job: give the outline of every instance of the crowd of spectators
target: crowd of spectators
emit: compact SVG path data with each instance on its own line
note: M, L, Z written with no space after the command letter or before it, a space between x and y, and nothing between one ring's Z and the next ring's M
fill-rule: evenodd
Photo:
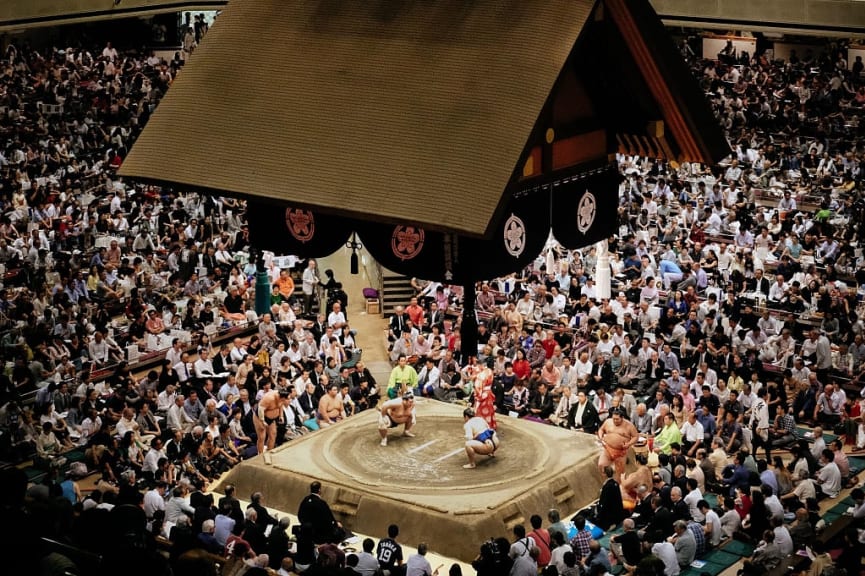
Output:
M702 552L733 536L759 543L752 564L766 569L814 536L817 499L837 497L850 478L843 441L864 448L862 374L865 351L861 302L865 277L860 241L863 211L860 118L865 100L861 66L853 74L833 55L818 58L693 60L692 65L736 152L722 166L703 166L621 155L620 229L609 244L573 252L553 248L522 274L481 285L478 295L479 347L476 357L460 357L459 288L416 280L417 297L388 320L392 359L418 393L442 400L479 401L475 379L484 365L495 375L489 388L496 411L591 433L616 409L635 424L647 447L635 471L616 482L621 503L603 521L624 522L625 533L609 552L591 538L581 516L570 527L551 511L547 530L535 515L530 533L518 525L511 541L484 545L478 572L533 574L552 565L559 574L606 573L611 552L634 572L675 574ZM331 273L321 279L315 261L265 264L272 283L270 314L253 312L255 259L251 256L241 202L124 182L113 173L184 62L114 48L45 50L9 44L0 75L0 213L2 353L12 363L1 378L0 447L7 460L33 459L48 477L31 488L11 469L5 511L19 520L36 501L57 519L34 526L34 533L100 552L128 525L174 542L171 563L191 548L280 570L282 555L263 556L274 536L287 546L286 525L268 515L257 496L242 514L229 493L216 507L205 491L210 481L244 458L378 404L380 388L363 362L345 312L349 301ZM597 262L609 252L613 282L611 299L595 283ZM163 357L160 368L141 375L130 369L141 355ZM84 499L75 480L95 469L102 479ZM278 410L273 434L257 410L265 404ZM796 439L796 425L816 425L811 443ZM236 328L253 332L219 344L212 338ZM709 491L719 494L722 510L714 511L702 496ZM865 516L861 489L856 489L854 518ZM75 448L86 452L81 467L66 461ZM845 435L826 447L822 428ZM794 458L786 464L771 451L790 448ZM62 493L63 510L46 505ZM638 521L617 510L638 509ZM788 530L785 513L797 519Z
M481 285L475 310L481 322L477 361L490 367L497 377L497 408L580 428L586 426L568 417L585 393L594 397L590 428L604 419L611 406L623 404L628 414L653 415L662 425L660 410L668 407L680 428L700 408L700 418L716 417L718 430L731 412L738 424L763 432L789 412L795 422L817 423L857 437L861 410L859 378L865 366L865 326L861 317L865 288L865 263L860 246L865 205L862 193L862 136L857 119L864 113L862 65L849 72L841 52L770 62L763 56L692 61L693 69L734 147L734 154L717 167L621 155L617 159L624 179L620 188L619 231L608 243L570 252L554 246L521 274ZM418 296L389 320L392 361L404 353L419 371L430 357L450 395L470 395L470 385L450 393L451 382L462 380L459 371L448 376L448 364L467 365L469 358L459 358L458 316L453 327L444 323L448 313L459 312L459 292L452 287L415 280ZM599 257L609 257L613 284L609 299L594 282ZM769 413L752 416L752 406L763 388ZM646 399L637 407L634 396Z
M633 421L641 437L637 470L622 479L620 492L625 508L636 510L643 549L633 547L630 559L617 555L630 570L639 570L639 558L649 552L663 563L643 566L646 573L676 574L704 551L733 536L759 545L745 569L765 572L795 550L802 549L818 528L817 500L837 498L842 489L856 485L843 446L865 449L865 388L861 379L865 364L863 309L865 265L860 244L865 221L860 116L865 113L865 83L860 62L851 72L839 51L769 62L765 57L694 60L690 63L735 151L718 167L620 155L621 184L618 234L607 244L570 252L554 245L524 272L480 285L475 311L480 323L477 357L460 357L461 295L458 288L414 278L417 297L390 317L389 336L395 379L434 399L478 402L477 363L494 372L492 391L498 412L592 433L615 411ZM484 562L515 564L514 548L528 575L549 560L551 535L528 542L523 528L514 542L491 542L481 547ZM599 257L609 256L613 282L611 298L604 298L595 282ZM598 551L587 548L573 558L588 573ZM857 525L865 515L861 488L853 493ZM709 491L719 495L719 510L713 510L701 496ZM846 550L839 563L858 567L859 558ZM795 549L784 524L785 515L797 536ZM814 426L812 437L803 440L799 425ZM793 453L789 463L771 453L779 449ZM822 429L841 435L826 446ZM573 553L577 544L564 538L560 544ZM663 527L649 526L660 510ZM572 573L573 565L559 564L558 572ZM859 539L855 531L843 536L853 543ZM627 520L626 534L634 530L633 520Z
M174 529L171 564L187 549L197 548L241 561L237 573L267 561L268 538L243 551L226 552L224 521L200 510L219 510L204 491L222 472L264 449L366 409L377 402L374 378L362 364L355 334L346 320L347 296L328 269L321 278L314 262L251 253L242 202L125 182L114 173L184 62L179 53L170 63L150 52L120 51L109 43L97 51L80 46L48 50L11 42L0 60L0 130L4 139L0 154L0 345L6 366L0 378L0 454L9 465L33 459L34 469L43 473L29 488L17 468L7 469L10 494L3 507L12 516L36 511L17 538L40 536L73 546L75 562L87 564L89 551L109 560L136 542L118 542L113 531L129 529L167 538ZM272 285L269 313L254 313L256 271L263 266ZM251 541L253 524L264 530L271 521L232 507L238 534ZM273 434L259 411L266 397L278 408ZM96 472L96 489L83 494L78 481ZM149 557L137 568L157 575L162 568ZM145 512L130 516L127 504ZM186 36L188 54L197 41ZM195 26L196 37L207 28Z
M825 540L818 538L825 525L818 504L821 492L811 475L817 463L807 442L793 449L793 458L786 466L778 456L771 462L756 459L745 449L734 454L734 464L727 466L727 455L718 443L714 443L712 453L706 458L685 458L677 444L674 453L649 470L644 456L638 456L636 470L617 483L612 466L604 469L605 479L597 505L574 516L570 521L563 519L557 509L548 510L546 528L541 515L531 515L529 527L518 523L513 529L513 541L501 537L484 542L473 565L480 576L502 574L607 575L616 564L627 574L675 576L691 568L695 561L735 540L751 544L754 552L744 559L742 572L747 575L766 574L779 567L782 561L799 551L808 556L803 572L819 576L829 565L855 575L861 568L861 539L857 531L865 518L865 493L860 487L851 490L850 526L834 539ZM819 452L822 477L830 467L840 479L839 469L846 461L839 445ZM621 525L621 529L609 538L609 549L601 545L601 536L607 527ZM720 479L725 468L736 469L730 478L742 478L742 484ZM630 509L625 503L633 496L631 488L637 489L636 506ZM830 548L843 548L835 560L827 552ZM706 497L714 493L719 505L713 506Z

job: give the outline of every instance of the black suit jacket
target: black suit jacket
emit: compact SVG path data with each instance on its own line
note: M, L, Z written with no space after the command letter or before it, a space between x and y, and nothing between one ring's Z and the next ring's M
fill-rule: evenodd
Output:
M603 386L606 390L610 390L613 375L612 368L608 361L602 364L598 363L593 366L591 374L592 380L592 388L596 389ZM600 380L595 380L595 376L600 376Z
M252 508L256 510L257 516L256 524L263 529L262 530L266 529L266 526L272 524L277 524L278 520L271 515L262 505L254 503L250 503L247 508Z
M254 410L254 406L250 403L249 409L247 409L242 401L238 398L233 405L233 409L235 408L240 409L242 414L241 423L243 429L246 434L251 437L255 432L255 428L253 418Z
M228 372L227 364L231 364L231 359L230 354L224 358L221 353L217 353L213 359L212 363L213 365L214 373L219 374L219 373Z
M598 503L597 522L598 526L606 530L611 526L616 525L624 519L624 511L621 490L619 484L611 478L606 480L602 487Z
M218 509L221 511L232 510L236 509L240 511L241 507L240 501L236 498L232 496L224 496L219 499L218 504Z
M568 416L568 423L569 427L581 427L582 430L589 433L596 433L600 425L600 420L597 411L592 402L587 400L586 405L582 417L582 422L575 421L579 404L575 404L572 406Z
M401 315L393 314L390 319L389 324L389 329L397 338L401 334L402 330L406 325L409 319L407 312Z
M376 385L375 379L371 373L368 368L365 367L362 371L356 371L351 374L354 388L355 387L359 386L362 381L365 381L369 383L370 388Z
M312 396L308 392L304 392L298 399L298 401L302 409L307 413L314 413L317 408L317 404Z
M754 291L759 291L768 296L769 291L770 287L770 282L768 278L764 277L757 281L755 277L753 280L753 287Z
M664 506L662 506L655 510L646 528L647 539L649 534L653 534L658 537L665 539L673 534L673 527L674 517L670 510Z
M331 543L335 543L339 542L340 536L339 534L340 530L329 506L318 494L309 494L300 504L298 512L298 519L301 524L311 524L313 533L313 540L315 544Z
M267 544L267 552L269 556L269 567L277 571L281 567L282 561L289 554L290 539L285 530L275 527L269 537Z
M684 501L684 499L680 499L678 502L673 503L671 512L674 519L687 521L691 520L691 516L689 506Z
M426 318L429 327L437 326L441 329L444 325L444 313L440 310L430 313Z
M262 553L258 550L265 551L267 547L267 539L262 528L254 522L246 521L244 529L243 538L248 542L250 546L257 554Z
M321 337L325 333L326 325L323 323L319 323L316 321L309 330L313 335L316 342L320 342Z
M542 396L537 390L530 398L528 406L529 410L538 409L541 411L536 414L531 411L531 415L541 418L548 418L554 409L552 395L548 391Z
M206 268L208 272L212 272L216 268L217 264L215 257L208 254L201 255L201 265Z
M652 362L651 360L646 363L646 379L650 381L654 382L658 381L664 377L664 372L665 368L664 363L659 360L657 366L653 366Z
M633 565L637 565L642 556L641 547L641 543L637 531L633 530L612 537L611 539L621 545L623 554L627 563Z

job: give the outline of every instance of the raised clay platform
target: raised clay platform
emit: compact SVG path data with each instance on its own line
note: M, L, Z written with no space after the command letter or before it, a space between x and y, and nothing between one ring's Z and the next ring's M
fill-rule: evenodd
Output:
M470 562L477 555L480 543L492 537L510 536L512 527L520 522L528 527L531 514L540 514L546 522L546 510L556 506L564 515L573 513L598 497L601 481L597 468L598 447L594 437L541 424L503 417L499 421L500 447L495 458L479 457L477 469L465 470L462 407L418 399L415 438L401 437L402 426L390 431L388 447L380 447L377 429L377 412L368 411L333 426L285 444L272 453L272 465L268 466L260 456L235 467L224 481L234 484L245 498L254 491L264 491L268 506L295 512L313 480L322 481L322 495L345 526L360 533L384 537L389 523L400 525L400 540L414 546L423 540L438 553Z

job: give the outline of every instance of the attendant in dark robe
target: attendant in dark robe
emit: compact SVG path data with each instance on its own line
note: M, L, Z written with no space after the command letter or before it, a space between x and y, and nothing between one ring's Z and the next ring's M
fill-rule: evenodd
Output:
M310 486L310 493L301 503L297 515L301 524L311 524L313 532L313 539L315 544L334 543L339 543L345 535L345 531L340 523L336 521L328 504L320 496L321 482L315 481Z
M568 418L568 428L579 430L589 433L596 433L600 425L600 420L597 411L592 402L588 400L585 392L581 389L578 393L578 402L572 406Z
M625 516L622 498L621 489L614 477L615 470L610 465L604 468L606 479L601 489L597 510L597 525L605 530L618 525Z

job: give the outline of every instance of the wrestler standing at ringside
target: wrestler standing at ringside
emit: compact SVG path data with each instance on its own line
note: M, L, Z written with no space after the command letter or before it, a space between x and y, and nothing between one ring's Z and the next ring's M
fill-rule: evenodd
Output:
M619 407L612 411L612 416L604 421L597 433L603 447L598 462L599 470L603 476L603 471L606 466L613 465L615 470L615 479L619 483L624 470L628 450L639 440L639 434L636 428L631 422L624 418L624 412Z

